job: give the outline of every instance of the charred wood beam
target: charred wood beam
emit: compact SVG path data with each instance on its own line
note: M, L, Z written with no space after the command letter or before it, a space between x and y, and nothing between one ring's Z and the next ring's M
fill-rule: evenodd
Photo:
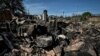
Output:
M11 42L7 37L6 34L0 34L3 38L5 43L11 50L14 49L14 48Z

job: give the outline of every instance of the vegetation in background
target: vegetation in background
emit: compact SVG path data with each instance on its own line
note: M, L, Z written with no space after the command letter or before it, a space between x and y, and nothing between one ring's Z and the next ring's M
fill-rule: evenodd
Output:
M0 0L0 10L3 11L1 10L6 10L6 9L10 10L12 14L20 13L24 14L25 12L24 11L23 0Z
M91 17L93 15L89 12L84 12L82 15L80 20L83 21L85 21L89 18L87 17Z

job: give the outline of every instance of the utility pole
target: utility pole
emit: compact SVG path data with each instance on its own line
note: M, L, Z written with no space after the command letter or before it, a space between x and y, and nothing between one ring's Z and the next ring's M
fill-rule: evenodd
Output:
M64 13L65 13L63 10L63 16L64 18Z

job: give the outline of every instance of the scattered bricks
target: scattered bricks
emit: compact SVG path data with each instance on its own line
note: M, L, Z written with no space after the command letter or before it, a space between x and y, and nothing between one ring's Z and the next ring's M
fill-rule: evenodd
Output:
M97 53L97 55L100 56L100 41L98 43L97 42L95 46Z
M62 50L60 46L55 46L57 47L53 48L54 52L55 52L56 56L61 56L61 54Z
M74 44L70 45L66 48L65 47L64 51L77 51L81 48L84 43L85 42L79 41L81 42L78 42Z
M51 45L52 45L52 36L46 36L45 35L37 37L37 41L36 42L38 47L43 47L41 48L47 47Z
M31 53L33 49L32 48L24 47L21 45L20 44L20 48L24 51L28 53Z
M89 48L88 53L92 55L93 56L97 56L95 51L91 48Z
M78 39L72 39L70 42L71 46L72 45L77 43L81 40L77 38Z
M56 56L56 53L52 50L48 51L46 51L47 56Z
M72 52L65 52L64 56L73 56Z
M76 55L79 56L93 56L87 52L80 52Z

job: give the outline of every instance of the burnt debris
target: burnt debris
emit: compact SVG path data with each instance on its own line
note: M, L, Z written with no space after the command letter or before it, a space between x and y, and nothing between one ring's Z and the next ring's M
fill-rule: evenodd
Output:
M0 52L0 56L100 56L100 29L98 25L98 27L94 25L94 26L90 24L85 24L85 23L68 20L68 22L64 20L64 21L56 19L56 18L53 20L42 20L38 19L34 20L28 18L27 20L24 16L23 18L14 17L14 19L10 20L5 20L0 22ZM47 12L46 13L47 15Z

